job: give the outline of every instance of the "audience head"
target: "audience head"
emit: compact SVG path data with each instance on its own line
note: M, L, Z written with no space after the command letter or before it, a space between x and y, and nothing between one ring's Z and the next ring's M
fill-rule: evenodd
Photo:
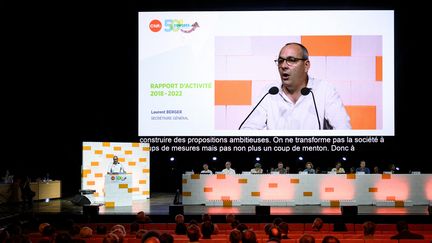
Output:
M244 232L243 231L248 229L247 225L243 223L239 223L241 224L237 225L236 229L240 231L240 232Z
M268 235L269 235L269 231L270 229L273 225L269 223L265 225L264 228L264 232Z
M365 221L367 222L364 222L363 226L363 230L364 236L373 236L375 232L375 228L376 226L373 222L369 221Z
M322 241L322 243L340 243L339 239L337 237L333 236L325 236Z
M257 238L255 232L252 230L246 230L242 232L242 243L257 243Z
M281 232L278 226L274 226L270 227L270 228L268 232L269 232L269 240L273 240L280 241L282 236Z
M150 217L145 214L144 211L141 211L137 213L136 220L139 223L150 223L151 221Z
M232 243L238 243L242 241L242 232L241 232L237 229L235 229L231 231L229 237L229 241Z
M279 224L283 222L282 218L278 217L274 219L273 222L274 225L279 226Z
M288 235L289 227L287 223L286 222L282 222L277 226L280 228L282 235Z
M148 231L143 235L143 236L141 240L142 243L147 242L159 242L159 238L160 236L159 232L152 230Z
M124 237L127 233L126 230L124 226L120 224L116 224L118 225L114 225L111 229L111 232L114 232L115 230L119 230L122 234Z
M202 233L203 237L203 239L209 239L211 238L211 234L212 234L214 230L214 226L211 221L206 221L202 223L201 228Z
M147 238L144 242L145 243L159 243L161 242L159 238L155 237L151 237Z
M189 221L189 225L195 225L199 226L199 224L197 220L193 219Z
M42 233L45 227L50 225L51 224L44 222L46 223L41 223L38 228L40 234L41 233Z
M206 213L207 214L203 214L202 217L202 222L211 221L211 216L210 215Z
M160 243L172 243L174 242L174 238L171 234L167 233L162 233L159 238Z
M116 234L112 233L108 233L108 235L107 233L103 239L103 243L120 243L119 238Z
M178 223L184 223L184 216L181 214L177 214L175 217L175 222Z
M323 226L323 220L320 218L315 218L315 219L312 225L312 230L315 231L320 231Z
M238 220L234 220L231 224L231 228L234 229L238 228L237 227L240 223L240 221Z
M187 235L189 239L190 242L197 242L201 236L200 230L199 226L195 224L191 224L187 229Z
M49 225L48 225L44 227L42 232L42 236L46 236L53 237L55 234L55 230L53 226Z
M304 235L300 237L299 242L300 243L315 243L315 239L314 236L308 234L304 234Z
M88 238L92 237L93 230L89 227L86 226L82 227L79 234L81 238Z
M118 236L119 243L122 243L126 235L126 233L124 233L124 232L121 228L117 228L113 230L110 232Z

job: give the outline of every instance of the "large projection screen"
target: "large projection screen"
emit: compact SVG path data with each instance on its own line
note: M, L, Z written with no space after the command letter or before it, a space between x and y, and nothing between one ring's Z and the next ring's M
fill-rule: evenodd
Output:
M236 11L188 12L139 12L138 25L139 45L139 136L358 136L371 135L394 136L394 11L389 10L381 11L339 11ZM285 129L275 130L238 130L239 126L256 104L272 86L280 86L281 82L277 67L274 62L283 46L290 42L302 43L309 50L311 66L308 75L312 77L329 82L335 87L350 118L352 129L346 130ZM318 99L317 106L322 105Z

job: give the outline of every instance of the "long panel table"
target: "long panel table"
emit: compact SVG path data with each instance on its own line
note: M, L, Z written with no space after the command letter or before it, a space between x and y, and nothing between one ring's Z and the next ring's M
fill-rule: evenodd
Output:
M357 205L372 205L382 202L392 202L402 204L424 205L432 202L432 174L304 174L245 174L229 175L219 174L215 175L193 174L184 174L182 178L182 192L183 204L199 204L214 205L223 204L246 205L250 204L261 205L317 205L325 203L338 204L350 203Z

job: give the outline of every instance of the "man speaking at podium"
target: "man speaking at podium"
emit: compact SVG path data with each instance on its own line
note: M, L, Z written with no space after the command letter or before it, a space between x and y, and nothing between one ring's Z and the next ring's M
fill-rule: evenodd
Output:
M108 172L110 174L124 174L127 172L124 169L123 165L118 162L118 158L117 156L113 156L113 162Z

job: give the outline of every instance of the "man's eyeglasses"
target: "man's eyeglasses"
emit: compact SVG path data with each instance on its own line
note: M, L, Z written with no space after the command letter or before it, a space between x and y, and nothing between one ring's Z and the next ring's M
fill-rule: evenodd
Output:
M304 61L309 59L302 58L298 58L289 56L290 57L284 58L280 57L276 60L274 60L276 64L276 65L281 66L284 62L285 61L286 61L288 65L295 65L298 61L302 60Z

